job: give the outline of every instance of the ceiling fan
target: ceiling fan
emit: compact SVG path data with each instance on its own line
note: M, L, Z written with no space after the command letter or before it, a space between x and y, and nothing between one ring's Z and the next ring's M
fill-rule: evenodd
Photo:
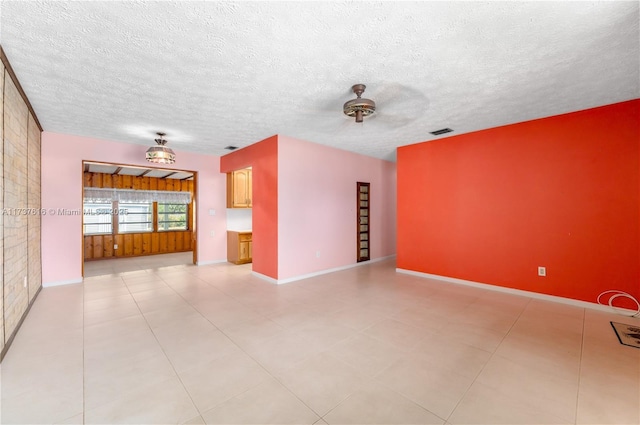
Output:
M362 123L366 117L367 120L392 127L399 127L407 124L415 120L424 114L428 108L428 99L420 92L410 87L395 83L381 83L373 87L372 99L362 97L367 86L363 84L356 84L351 87L351 91L356 95L355 99L348 100L343 106L343 115L354 118L356 123Z
M376 108L375 101L361 97L367 86L363 84L356 84L352 86L352 90L358 98L347 101L343 106L343 113L350 117L355 117L355 122L359 123L363 122L363 117L371 115L375 112Z
M381 82L375 82L366 85L361 83L353 84L348 91L344 90L332 96L326 96L315 94L311 95L315 107L302 114L310 117L306 122L306 128L312 131L320 131L325 134L334 134L351 131L350 128L371 132L394 130L407 125L426 114L429 102L424 94L411 86L397 83Z

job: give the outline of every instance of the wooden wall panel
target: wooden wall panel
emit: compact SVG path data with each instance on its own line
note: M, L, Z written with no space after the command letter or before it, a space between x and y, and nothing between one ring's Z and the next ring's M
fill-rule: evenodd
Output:
M114 248L115 253L114 253L116 257L123 257L125 256L124 249L124 235L120 234L116 234L118 235L114 235L114 245L118 245L118 249Z
M114 188L125 189L148 190L159 190L182 191L186 191L194 193L194 180L179 180L175 179L125 175L109 174L84 172L84 186L89 187Z
M93 174L91 180L91 185L92 187L101 188L103 187L102 176L102 174L96 174Z
M94 235L93 237L92 235L93 251L93 258L102 258L103 256L103 235Z
M178 251L183 251L184 249L184 239L182 234L177 232L173 232L175 236L175 250Z
M143 249L142 248L142 234L134 234L132 235L133 243L133 255L137 256L142 254Z
M106 258L112 258L114 255L114 239L113 235L104 235L103 238L103 257Z
M164 233L159 233L159 244L160 248L159 251L160 253L164 253L168 252L168 240L167 233L162 232Z
M141 233L136 233L113 235L90 235L84 237L84 258L88 260L104 258L126 257L164 253L192 251L192 233L189 231L179 232ZM118 248L114 250L114 244L118 244Z
M121 184L120 188L125 189L132 189L133 187L133 176L129 175L122 175L120 179Z
M92 236L86 236L84 239L84 258L85 260L94 258L93 253L93 240Z
M39 211L41 207L41 132L33 115L30 114L28 125L28 145L27 150L28 154L27 175L28 186L27 201L27 207L32 211ZM30 214L27 219L28 235L27 249L28 249L28 287L29 301L32 302L42 285L41 248L41 215L37 214Z
M132 256L134 255L133 248L133 234L125 234L124 237L124 256Z
M145 233L141 235L142 239L142 254L150 254L151 252L151 233ZM135 248L134 251L135 253Z
M16 86L11 78L5 78L4 96L4 147L3 166L4 194L4 208L27 208L28 192L28 151L27 153L29 111ZM15 214L3 215L3 257L5 266L3 270L4 284L4 309L5 343L18 327L23 316L26 312L29 303L28 290L24 284L28 274L28 216Z
M168 252L175 252L176 250L176 239L175 232L167 232L168 246Z
M4 283L3 279L4 273L4 248L3 244L4 232L4 221L2 216L0 214L0 285L2 285L2 289L4 292ZM4 112L2 109L0 112L0 176L4 175L4 123ZM4 297L0 295L0 357L5 348L4 321ZM0 60L0 106L4 109L4 79L5 71L4 64ZM4 183L3 176L0 180L0 194L4 194ZM0 208L4 208L4 203L3 196L0 196Z
M151 252L152 254L156 254L160 252L160 245L159 234L157 233L152 233L151 236Z

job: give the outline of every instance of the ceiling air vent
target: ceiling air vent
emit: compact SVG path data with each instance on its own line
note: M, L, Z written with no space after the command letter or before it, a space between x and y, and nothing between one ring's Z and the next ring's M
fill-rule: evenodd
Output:
M227 146L223 149L231 150L235 150L239 148L236 146L228 145L230 146Z
M430 133L430 134L435 135L439 135L447 133L454 131L453 130L449 128L445 128L443 129L438 130L431 132Z

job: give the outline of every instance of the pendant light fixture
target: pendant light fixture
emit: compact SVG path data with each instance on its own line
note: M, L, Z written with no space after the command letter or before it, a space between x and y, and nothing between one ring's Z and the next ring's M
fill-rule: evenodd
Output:
M172 149L165 146L167 142L163 137L167 134L160 132L155 133L160 137L155 139L157 145L149 148L146 152L146 157L147 161L154 163L161 164L171 164L175 163L175 154Z

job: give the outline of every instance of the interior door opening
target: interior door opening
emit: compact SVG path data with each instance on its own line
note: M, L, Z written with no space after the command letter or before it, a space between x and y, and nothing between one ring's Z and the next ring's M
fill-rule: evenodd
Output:
M129 165L85 161L82 165L83 178L82 275L87 277L129 271L186 264L197 264L196 223L196 194L197 173L191 171L151 168Z
M370 183L361 182L357 182L357 261L360 262L370 260Z

